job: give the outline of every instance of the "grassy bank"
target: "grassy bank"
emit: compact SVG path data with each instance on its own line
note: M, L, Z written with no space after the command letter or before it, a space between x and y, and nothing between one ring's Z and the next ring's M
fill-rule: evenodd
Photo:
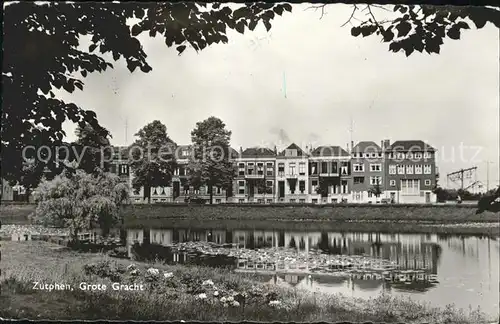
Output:
M254 221L269 220L311 220L334 221L408 221L447 223L482 222L499 222L499 214L487 212L478 215L474 214L476 210L473 206L417 205L334 205L299 205L295 206L287 205L204 205L197 206L177 205L161 205L129 205L124 211L126 221L137 219L141 220L166 219L219 220L250 220Z
M326 321L330 322L343 321L403 322L412 323L485 323L487 318L478 311L460 311L451 307L440 309L407 300L382 296L367 301L339 296L312 294L287 288L260 284L252 274L235 274L228 270L199 267L155 265L135 263L141 274L134 276L125 267L133 262L128 260L113 261L100 254L80 254L60 249L46 242L5 242L2 246L2 293L0 297L0 316L6 318L51 319L89 319L154 320L249 321ZM81 282L110 284L111 280L129 283L133 281L145 283L146 291L83 291L77 288ZM70 284L73 290L49 291L33 290L33 281ZM151 265L160 270L160 277L143 275ZM169 278L163 277L163 271L169 272ZM221 296L226 297L226 302L221 301ZM214 284L205 283L210 279ZM230 301L233 297L238 303ZM94 267L85 266L93 263ZM216 291L219 296L214 297Z

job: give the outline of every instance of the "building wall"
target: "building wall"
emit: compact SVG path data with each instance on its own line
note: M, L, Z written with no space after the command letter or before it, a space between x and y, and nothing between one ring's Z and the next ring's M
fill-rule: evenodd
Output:
M278 202L308 202L309 194L308 196L309 191L308 160L304 157L278 157L276 160L276 173L275 190ZM284 182L284 197L279 197L280 182ZM292 192L293 187L289 180L293 180L294 178L296 183L293 193ZM304 185L304 189L301 193L300 187L302 181ZM280 166L284 165L284 172L280 171ZM303 165L303 170L301 170L299 165ZM292 165L295 168L292 170ZM299 172L303 171L303 173Z
M370 180L374 177L379 177L380 181L380 188L382 192L384 191L384 158L379 156L377 151L377 157L357 157L352 159L352 190L351 192L352 198L351 202L368 203L379 203L383 196L383 193L378 198L369 191L375 186ZM357 183L357 178L362 178L364 183ZM359 166L363 166L362 171L357 171ZM372 166L378 165L378 169L372 169Z
M1 201L13 201L14 197L14 192L12 186L10 186L6 180L2 179L1 180Z
M437 180L436 173L435 152L429 152L430 156L426 158L422 152L422 158L399 158L390 152L386 152L385 172L387 179L385 182L385 197L390 198L392 193L396 203L435 203L437 199L436 195L432 192ZM408 185L408 180L418 180L419 188L412 193L405 190L402 181ZM429 167L430 172L426 173L425 166ZM416 172L421 165L421 173ZM395 168L396 174L393 173Z

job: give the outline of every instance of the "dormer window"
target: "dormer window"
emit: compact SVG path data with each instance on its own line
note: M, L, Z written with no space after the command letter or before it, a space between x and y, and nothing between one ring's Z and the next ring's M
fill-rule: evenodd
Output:
M294 157L298 156L298 154L297 149L286 149L285 152L285 156L290 157Z

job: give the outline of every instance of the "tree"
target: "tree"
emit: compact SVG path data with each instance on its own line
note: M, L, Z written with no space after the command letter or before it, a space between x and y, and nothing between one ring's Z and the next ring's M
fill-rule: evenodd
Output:
M192 155L188 164L188 169L191 179L191 183L195 188L203 185L208 187L210 198L210 204L213 204L213 187L219 187L226 188L231 185L234 177L234 167L230 157L231 150L229 144L232 131L226 130L226 126L221 119L214 117L210 117L205 120L197 123L191 134L194 153Z
M122 216L120 212L121 206L129 201L128 188L116 175L101 172L96 175L88 174L81 170L77 170L73 176L58 175L51 181L42 181L35 194L35 199L38 204L36 208L33 221L46 226L64 227L69 229L72 241L78 242L78 234L83 230L91 229L97 225L103 230L104 236L108 233L110 228L119 222Z
M137 191L144 187L144 198L148 197L148 203L151 203L151 188L161 186L167 186L171 183L172 177L176 164L174 153L176 148L176 143L168 136L166 126L157 119L142 128L135 134L138 138L129 148L130 167L134 175L132 182L133 189Z
M114 66L103 55L111 55L115 61L124 59L130 71L140 70L146 74L153 69L146 61L147 56L137 38L141 33L149 33L150 37L163 36L167 47L175 46L180 55L189 46L198 51L205 49L209 45L228 42L227 30L232 29L244 34L245 29L254 30L258 23L262 22L268 31L271 27L271 20L285 11L291 12L291 4L247 3L234 10L223 4L194 3L190 2L168 3L123 2L119 3L105 2L75 2L71 3L51 2L39 3L23 1L4 5L3 69L2 74L3 96L1 130L2 156L2 177L12 183L18 180L23 163L22 149L35 141L40 146L53 148L61 144L65 135L62 126L65 121L76 123L82 127L89 123L96 131L108 132L98 123L96 113L57 98L53 90L57 89L71 93L77 89L83 90L85 77L92 72L102 72ZM50 170L60 171L53 155L45 163ZM88 36L91 40L88 50L80 48L82 36ZM131 27L126 24L131 17L138 21Z
M321 178L320 176L318 185L316 189L316 193L320 194L322 198L327 197L329 192L328 193L329 185L332 183L322 176Z
M90 124L85 124L83 127L79 125L75 131L75 135L77 136L77 141L72 146L72 152L71 160L78 162L77 168L83 170L88 173L95 173L100 169L106 172L108 172L110 168L110 161L113 153L110 145L110 141L108 138L110 135L108 131L104 129L95 130Z
M475 2L475 6L431 5L394 5L391 11L388 6L383 7L378 5L353 5L351 15L343 25L351 24L351 35L356 37L361 36L366 37L374 34L380 36L384 42L389 44L389 51L396 52L402 51L408 56L416 51L421 52L425 51L429 54L434 53L439 54L441 46L446 38L456 40L460 39L462 29L470 29L469 22L473 22L478 30L482 28L489 22L500 28L500 11L498 7L485 7ZM311 6L315 9L321 9L321 18L325 12L326 4ZM377 18L381 9L384 13L384 19ZM365 12L362 19L356 18L359 12ZM356 25L352 24L353 20L359 21Z
M268 181L264 178L260 179L257 179L255 183L255 187L258 191L259 193L263 193L264 195L264 202L266 198L266 194L272 194L272 186L270 186L268 185Z
M376 184L372 186L369 190L376 198L380 197L380 196L382 193L383 192L381 187L380 180L377 180Z

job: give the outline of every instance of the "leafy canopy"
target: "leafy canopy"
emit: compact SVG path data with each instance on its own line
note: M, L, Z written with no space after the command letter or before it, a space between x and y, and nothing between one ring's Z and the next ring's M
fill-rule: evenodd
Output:
M156 120L146 125L135 134L138 138L129 148L129 157L131 158L129 164L134 174L132 185L135 191L139 191L141 187L144 187L144 194L150 199L148 192L151 187L166 186L170 184L176 163L175 159L176 143L168 136L166 126L158 120Z
M99 132L108 133L98 122L94 112L57 98L53 90L57 89L71 93L77 89L83 90L85 77L92 72L102 72L114 66L103 55L110 53L114 60L125 60L130 71L140 70L146 73L152 70L146 60L147 56L136 36L146 32L152 37L164 37L166 46L175 46L180 54L189 46L198 51L210 45L228 42L227 29L234 29L241 33L255 28L261 21L268 31L271 27L271 20L285 11L291 11L291 4L250 3L233 10L226 5L201 3L133 2L75 2L71 3L53 2L46 3L18 2L4 6L3 69L2 73L3 99L1 128L2 156L2 177L12 182L17 181L23 166L22 149L28 145L46 146L55 153L55 147L62 144L65 133L62 128L63 122L70 121L84 127L87 123ZM55 162L55 154L51 154L45 165L52 170L59 171ZM90 48L81 48L81 36L90 36ZM131 26L127 25L133 17L138 22Z

